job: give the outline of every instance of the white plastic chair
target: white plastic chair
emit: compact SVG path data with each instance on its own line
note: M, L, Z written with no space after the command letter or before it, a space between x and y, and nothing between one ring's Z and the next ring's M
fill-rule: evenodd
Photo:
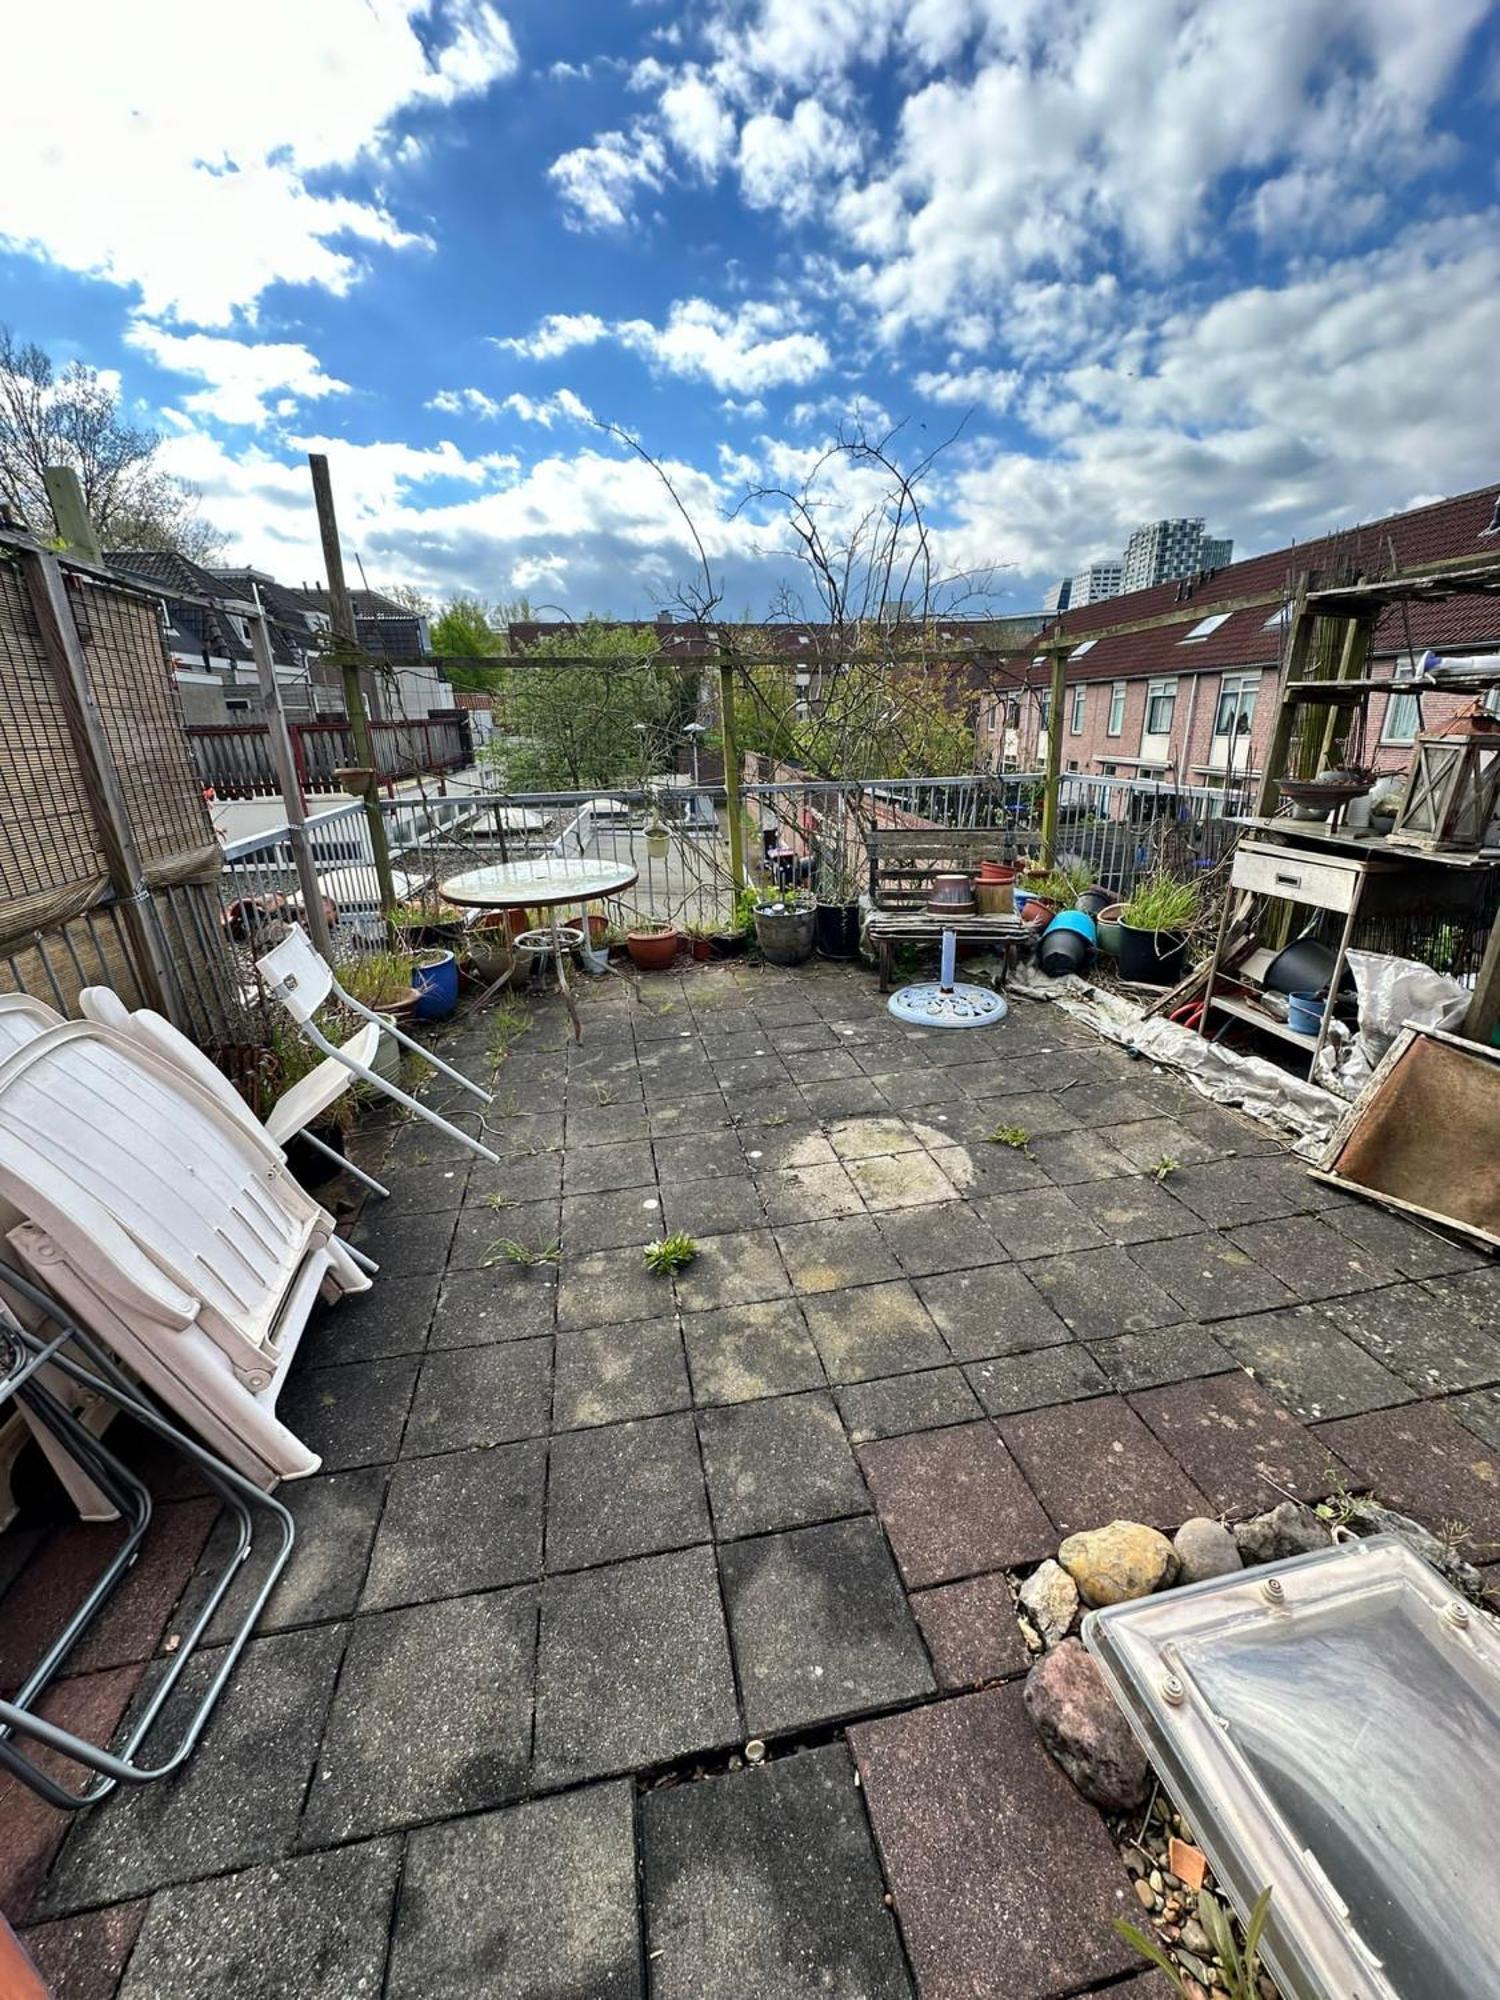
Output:
M314 950L303 931L295 929L269 953L257 961L257 968L271 997L283 1007L306 1038L329 1059L491 1163L499 1164L499 1156L389 1081L374 1073L358 1050L360 1035L340 1048L328 1041L313 1017L331 996L374 1028L377 1041L383 1032L488 1105L493 1101L491 1095L344 991L327 962Z
M79 994L79 1006L85 1018L137 1040L164 1060L174 1063L219 1098L227 1109L281 1150L297 1135L379 1196L389 1196L388 1188L304 1128L327 1112L355 1083L355 1074L336 1060L327 1059L280 1096L262 1124L222 1072L164 1017L148 1009L130 1010L111 987L87 987ZM368 1064L378 1048L379 1027L366 1024L345 1047L356 1060Z
M275 1404L315 1299L367 1290L370 1282L334 1234L334 1220L298 1187L265 1134L231 1111L222 1098L133 1040L86 1021L46 1030L0 1064L0 1199L26 1218L8 1230L8 1239L40 1279L214 1450L260 1486L313 1473L321 1461L275 1417Z
M0 1060L4 1059L41 1033L62 1024L65 1018L45 1003L24 994L0 994Z

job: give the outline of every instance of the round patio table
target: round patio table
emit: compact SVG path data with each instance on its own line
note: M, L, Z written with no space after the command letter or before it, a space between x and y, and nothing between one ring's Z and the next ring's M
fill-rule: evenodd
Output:
M577 906L582 920L578 941L588 947L587 904L621 894L638 880L638 870L630 863L587 857L541 857L490 865L452 876L438 885L438 896L454 906L495 910L532 909L548 912L547 928L524 933L514 941L522 950L550 950L560 988L577 1036L581 1039L581 1025L566 977L564 950L574 942L575 933L559 924L558 910Z

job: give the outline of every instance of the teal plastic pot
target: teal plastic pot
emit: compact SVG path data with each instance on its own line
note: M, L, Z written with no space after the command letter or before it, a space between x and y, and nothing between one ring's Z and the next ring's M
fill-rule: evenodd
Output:
M1050 976L1083 972L1094 957L1097 933L1094 920L1087 912L1077 909L1061 912L1055 916L1043 932L1038 951L1038 963L1043 973Z

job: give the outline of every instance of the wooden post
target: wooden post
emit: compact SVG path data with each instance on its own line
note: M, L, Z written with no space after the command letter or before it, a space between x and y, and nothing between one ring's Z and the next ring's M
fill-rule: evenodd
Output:
M733 661L721 653L718 664L721 713L721 735L725 780L731 877L737 891L746 887L741 771L736 729Z
M77 474L71 467L58 465L43 468L43 480L59 537L69 550L95 566L103 566L103 556L96 530L87 510Z
M1317 616L1307 606L1308 578L1305 572L1298 580L1291 616L1287 662L1279 687L1279 705L1266 755L1256 807L1256 817L1272 817L1279 798L1279 781L1285 774L1296 722L1297 708L1287 697L1291 685L1305 678Z
M114 756L92 688L58 557L45 550L25 550L20 554L31 604L60 696L96 822L115 899L131 948L132 967L143 1001L184 1029L188 1027L166 938L149 889Z
M1373 617L1368 614L1348 619L1336 672L1337 679L1345 682L1364 677L1374 623ZM1354 704L1331 704L1321 733L1320 752L1313 775L1325 768L1336 768L1343 756L1354 712Z
M1464 1018L1462 1033L1469 1039L1488 1047L1500 1018L1500 918L1492 927L1470 1002Z
M302 892L305 922L313 945L330 964L334 954L323 898L305 828L305 803L298 778L292 745L276 678L270 638L257 587L252 583L256 612L248 622L270 746L287 818L287 833Z
M1042 858L1049 869L1056 866L1056 847L1059 810L1063 736L1063 709L1066 687L1067 646L1052 653L1050 684L1046 757L1041 828Z
M384 818L380 809L374 747L360 683L356 625L345 578L327 458L319 453L308 455L327 579L331 620L338 648L346 709L359 765L370 773L364 791L364 804L382 910L387 915L397 906Z

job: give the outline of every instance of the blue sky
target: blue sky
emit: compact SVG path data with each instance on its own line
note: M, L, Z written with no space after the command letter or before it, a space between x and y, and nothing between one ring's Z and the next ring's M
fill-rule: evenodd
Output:
M1484 0L606 0L271 0L240 18L177 0L83 0L59 40L56 16L34 9L7 28L8 114L0 138L0 313L23 336L112 372L242 558L294 580L319 573L303 455L330 452L347 539L374 580L629 615L667 604L694 561L680 514L659 478L592 420L619 425L661 459L703 537L729 612L764 611L793 570L778 508L736 508L748 489L801 486L838 430L859 421L911 461L956 431L925 485L941 566L995 610L1033 607L1049 579L1118 548L1133 523L1162 514L1202 514L1244 554L1494 479L1500 457L1494 358L1500 350L1500 14ZM871 488L837 460L817 474L820 515L834 535L860 518Z

